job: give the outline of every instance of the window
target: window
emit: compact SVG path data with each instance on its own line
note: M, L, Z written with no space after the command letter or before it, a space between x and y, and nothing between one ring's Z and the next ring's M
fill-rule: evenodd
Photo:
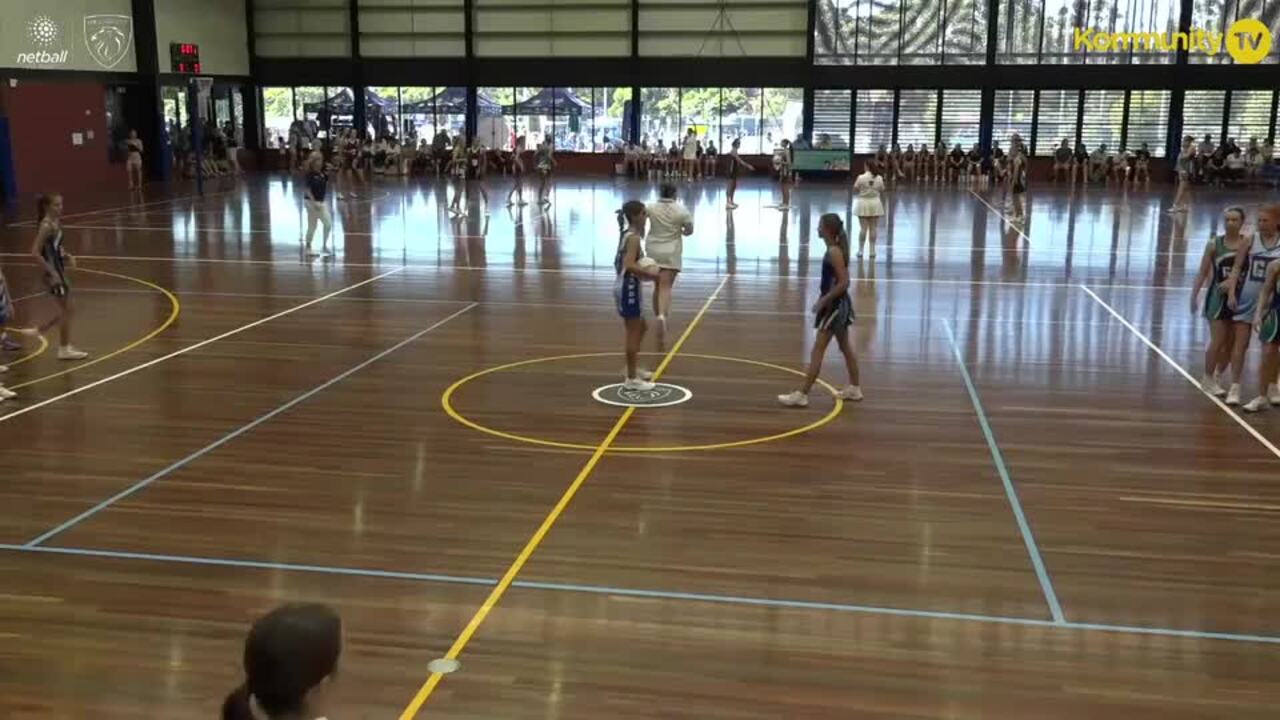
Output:
M465 19L463 0L431 0L427 2L414 2L410 0L356 0L358 7L358 23L360 39L360 54L364 57L462 57L465 51L464 23Z
M1039 106L1036 121L1036 148L1034 152L1039 155L1049 155L1060 143L1062 139L1067 139L1069 144L1074 146L1077 141L1077 122L1080 94L1079 90L1040 90L1039 95Z
M1029 0L998 5L996 62L1005 63L1173 63L1176 54L1156 47L1131 47L1120 50L1094 51L1076 47L1076 28L1100 32L1166 33L1177 30L1180 7L1179 0Z
M593 97L594 117L592 152L620 152L630 137L629 133L630 125L629 114L632 101L632 92L630 87L610 87L606 88L595 88Z
M852 104L852 90L832 90L816 89L814 93L813 145L817 148L832 148L841 149L849 147L850 127Z
M489 148L512 150L514 137L523 132L524 128L518 128L514 115L515 87L479 87L477 91L477 136ZM532 138L526 138L528 148L533 148Z
M772 152L773 147L784 139L793 141L803 133L803 91L798 88L765 88L763 92L762 109L762 119L764 131L764 139L763 152Z
M1000 15L997 26L997 48L996 53L997 63L1036 63L1039 59L1040 24L1044 9L1038 0L1029 2L1012 2L998 5Z
M1082 142L1092 150L1105 143L1108 151L1114 151L1120 147L1123 119L1125 90L1087 90L1084 95L1084 110L1081 131Z
M904 89L899 91L899 105L897 135L897 144L902 147L911 144L917 146L927 143L930 147L935 143L937 134L937 114L938 90Z
M981 64L985 59L988 0L819 0L815 10L815 60L822 64Z
M262 87L261 91L263 119L263 131L265 135L264 146L268 148L283 147L291 124L296 118L293 91L292 87ZM179 103L180 116L185 117L185 103Z
M608 105L617 89L608 88L576 87L572 88L555 88L554 134L557 149L580 153L603 152L620 152L624 142L621 131L621 113L612 119L608 114ZM630 95L629 89L622 88L624 95L619 105L619 111Z
M1256 18L1269 25L1273 39L1271 50L1264 62L1275 63L1280 59L1280 3L1276 0L1196 0L1193 4L1192 27L1222 33L1226 31L1232 23L1241 18ZM1232 59L1226 52L1211 56L1201 53L1191 53L1188 60L1192 63L1233 63Z
M1247 141L1251 138L1262 140L1267 137L1270 129L1272 103L1275 93L1269 90L1232 90L1230 98L1228 136L1235 138L1242 147L1247 145Z
M1166 90L1135 90L1130 92L1130 102L1128 123L1125 146L1130 150L1138 150L1145 142L1154 157L1164 157L1165 153L1169 120L1170 92Z
M637 0L639 52L640 56L733 57L803 57L806 52L808 5L807 0L726 0L720 2L657 0ZM590 2L590 16L596 22L609 22L608 28L621 30L620 55L629 54L629 23L625 20L611 23L600 9L602 3ZM618 0L623 18L629 16L630 1ZM576 3L551 3L558 7Z
M1017 133L1029 147L1031 141L1034 104L1034 90L995 90L994 97L993 127L992 142L1000 142L1006 149L1012 134ZM1060 138L1052 142L1059 142Z
M583 56L589 57L626 56L630 51L630 0L594 0L588 3L547 3L534 0L473 0L473 41L476 54L485 57L550 57Z
M1178 0L1088 0L1084 14L1086 28L1108 33L1117 32L1150 33L1162 34L1177 32L1180 7ZM1087 63L1117 64L1138 63L1150 64L1175 62L1176 54L1173 50L1163 50L1155 43L1102 52L1070 49L1073 54L1085 54Z
M943 90L940 134L940 138L949 147L959 144L966 149L979 142L979 136L981 101L981 90Z
M1189 91L1185 93L1183 109L1183 136L1191 136L1201 142L1205 135L1210 135L1215 145L1221 140L1225 110L1225 91Z
M681 90L680 111L681 115L680 138L683 138L687 128L692 127L698 136L704 143L711 139L719 146L721 142L721 88L686 88Z
M366 91L365 131L370 138L390 137L397 138L402 144L410 138L410 133L405 132L405 128L400 127L400 95L398 86L368 87Z
M888 145L892 140L893 120L893 90L857 90L855 112L853 152L857 154L867 154L874 153L880 144Z
M733 138L741 138L740 153L745 155L768 153L772 152L772 146L766 147L763 142L763 131L761 125L761 88L723 88L722 93L722 116L721 121L725 144L731 143Z
M641 142L648 145L651 150L658 150L659 142L665 148L678 137L680 121L680 88L643 88L640 93L641 125Z

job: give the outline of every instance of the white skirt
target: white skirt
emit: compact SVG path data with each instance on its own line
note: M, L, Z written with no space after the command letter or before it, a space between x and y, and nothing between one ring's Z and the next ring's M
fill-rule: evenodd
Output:
M658 263L659 268L680 271L682 266L682 243L676 242L646 242L644 250L646 255Z
M696 149L691 149L687 148L683 150L683 159L687 161L691 161L696 160Z
M854 205L854 214L858 217L879 217L884 215L884 209L881 201L879 197L858 197Z

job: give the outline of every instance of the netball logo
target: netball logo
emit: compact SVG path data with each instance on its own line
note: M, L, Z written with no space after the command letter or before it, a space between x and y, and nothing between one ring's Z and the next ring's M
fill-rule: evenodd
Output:
M626 407L666 407L686 402L693 396L687 388L666 383L656 383L652 389L643 390L626 388L624 384L618 383L604 386L596 389L592 394L597 401L610 405Z
M16 53L15 63L20 66L40 66L61 65L67 63L70 51L60 48L62 37L62 29L59 23L47 15L37 15L29 20L26 25L27 37L33 49L27 52Z
M58 24L50 17L43 15L38 15L30 20L27 24L28 36L33 45L43 48L49 48L55 45L58 41L61 33Z
M108 69L115 67L126 55L130 49L132 38L132 21L130 16L120 15L91 15L84 17L84 31L86 46L91 57L102 67Z

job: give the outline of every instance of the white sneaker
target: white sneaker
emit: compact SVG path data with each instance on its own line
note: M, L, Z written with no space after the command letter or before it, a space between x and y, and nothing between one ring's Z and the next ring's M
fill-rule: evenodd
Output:
M323 248L319 254L320 258L328 258L334 256L334 252L327 248Z
M726 209L731 210L736 209L740 206L734 203L727 203L726 205Z
M777 396L779 402L783 405L789 407L796 407L803 408L808 406L809 402L808 395L798 390L787 394Z
M2 385L0 385L0 400L11 399L17 397L17 393L14 392L6 388Z
M1244 405L1242 409L1246 412L1253 413L1268 409L1270 405L1269 400L1264 396L1260 395Z
M1240 386L1237 384L1232 384L1228 391L1225 403L1229 406L1237 406L1241 404L1240 395Z
M315 252L310 246L307 246L304 251L305 257L311 258L318 257L319 253Z
M70 345L59 347L57 355L58 360L80 360L88 357L88 353L79 350Z
M652 371L646 369L638 368L637 371L637 377L638 379L647 381L652 379L653 375ZM627 372L625 366L622 372L623 380L627 379Z
M835 396L843 400L856 401L861 401L864 397L864 396L859 386L849 385L837 392Z
M1204 393L1214 396L1219 396L1225 393L1223 390L1218 384L1215 378L1211 376L1207 376L1202 378L1200 387Z
M622 389L634 391L646 391L653 390L655 386L653 382L637 378L632 378L624 381Z

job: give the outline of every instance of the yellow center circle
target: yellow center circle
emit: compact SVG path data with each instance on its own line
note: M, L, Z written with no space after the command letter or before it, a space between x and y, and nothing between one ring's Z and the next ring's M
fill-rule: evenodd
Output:
M477 379L491 374L526 366L543 363L586 358L615 357L621 353L585 353L528 359L487 368L462 378L448 387L441 396L442 407L451 418L463 425L477 431L508 440L541 446L595 452L599 445L562 442L512 433L485 426L463 415L454 408L452 401L454 394L465 385ZM613 445L606 451L613 453L667 453L727 449L771 442L807 433L830 423L839 415L843 408L844 401L836 395L832 409L822 418L797 428L776 434L722 443L662 447ZM726 356L683 353L678 357L731 362L767 368L802 377L806 373L791 368L766 362ZM838 389L821 379L816 382L835 396Z
M1273 40L1269 27L1259 20L1252 18L1243 18L1234 22L1227 31L1224 41L1227 51L1236 63L1245 64L1255 64L1261 62L1270 52Z

